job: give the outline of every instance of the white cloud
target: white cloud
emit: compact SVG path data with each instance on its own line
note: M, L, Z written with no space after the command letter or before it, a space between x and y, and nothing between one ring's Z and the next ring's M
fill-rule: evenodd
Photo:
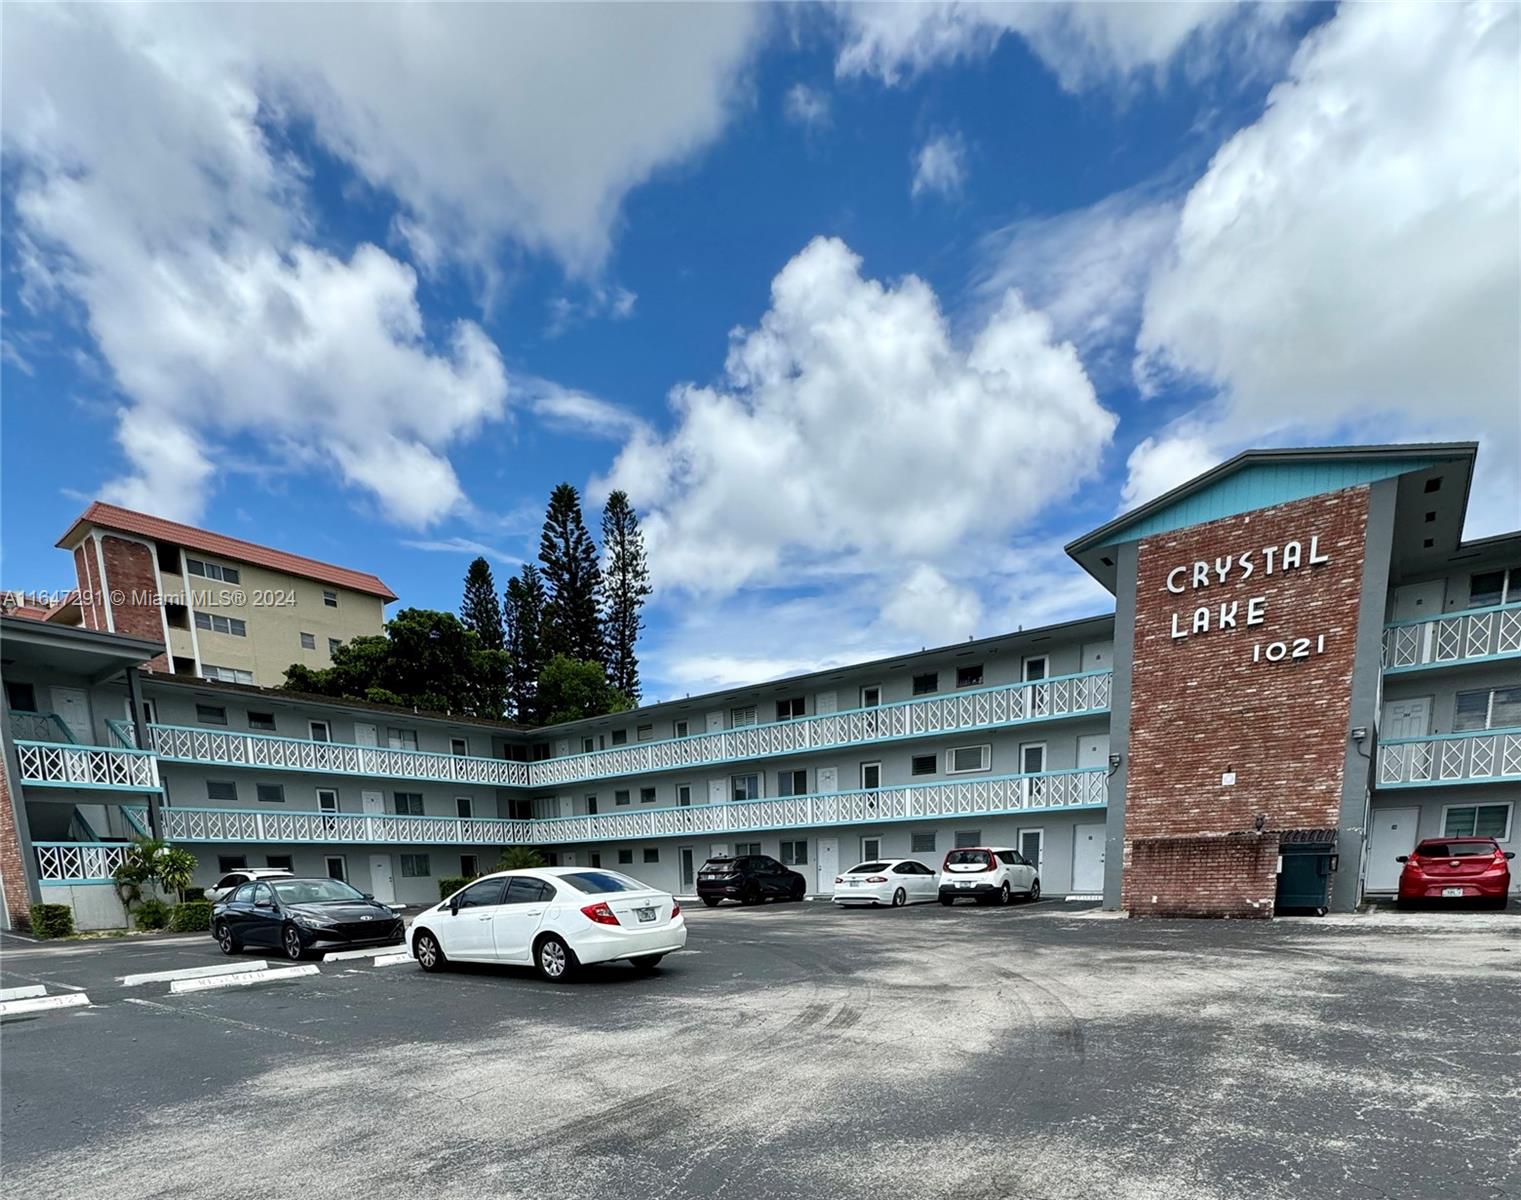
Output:
M1021 36L1070 92L1109 80L1124 82L1147 75L1160 76L1178 59L1187 59L1197 69L1254 48L1281 25L1294 6L1285 4L1232 5L1211 0L1185 1L1161 3L903 3L841 4L835 8L845 32L835 69L840 76L872 75L890 84L936 66L988 56L1006 34Z
M1516 51L1521 14L1513 5L1349 5L1305 40L1260 120L1225 143L1184 203L1175 241L1145 300L1136 373L1154 391L1180 380L1210 384L1217 397L1156 437L1133 462L1130 492L1138 496L1178 481L1170 476L1253 441L1483 437L1488 442L1475 494L1507 497L1494 520L1514 522L1521 453L1521 224L1521 98Z
M828 127L832 119L830 98L827 93L798 81L784 94L783 109L785 116L791 121L811 132Z
M914 170L910 194L916 198L927 192L938 194L944 198L953 199L961 194L967 178L965 143L959 134L938 134L929 138L914 154L912 159Z
M1179 429L1160 437L1147 437L1134 447L1127 460L1127 478L1122 490L1122 507L1129 508L1150 500L1210 469L1223 458L1206 438Z
M773 281L771 306L756 328L733 331L722 386L681 385L671 393L676 427L664 436L648 429L632 437L593 494L623 487L643 512L657 586L715 599L754 584L790 586L829 579L838 586L870 578L866 604L886 643L912 630L931 641L962 636L977 618L976 592L983 566L1000 540L1064 498L1095 471L1116 421L1099 403L1073 348L1053 340L1050 322L1012 293L964 345L953 341L932 289L912 275L891 286L862 276L859 259L839 240L816 238ZM944 601L937 620L932 600Z
M460 536L439 539L403 540L401 544L408 548L426 552L441 553L472 557L485 557L513 567L520 565L524 560L483 542Z
M607 400L570 389L546 380L536 380L530 386L532 394L528 402L533 413L547 424L562 431L593 437L622 440L646 429L645 422L635 414Z

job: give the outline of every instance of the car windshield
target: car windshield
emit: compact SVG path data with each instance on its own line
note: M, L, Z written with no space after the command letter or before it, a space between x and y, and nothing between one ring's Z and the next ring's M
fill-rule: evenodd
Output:
M947 867L972 865L979 866L987 866L989 859L989 851L978 849L952 850L947 856L945 862Z
M1448 858L1482 856L1490 856L1496 851L1496 845L1491 842L1426 842L1417 847L1417 855L1428 858Z
M850 869L849 874L858 874L879 872L885 870L888 864L884 862L874 861L860 864Z
M604 871L586 871L566 874L558 878L583 893L592 894L612 893L626 891L645 890L642 885L633 880L615 873Z
M283 904L303 904L363 900L363 895L354 888L343 882L331 879L305 879L297 880L278 879L267 881Z

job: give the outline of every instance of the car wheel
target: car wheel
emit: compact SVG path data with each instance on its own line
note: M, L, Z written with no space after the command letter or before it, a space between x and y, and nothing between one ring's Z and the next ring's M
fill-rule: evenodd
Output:
M287 925L282 932L281 947L287 958L293 961L298 961L304 957L306 952L301 942L298 929L293 925Z
M705 896L701 898L704 905L710 908L716 907L720 902L719 898Z
M431 932L424 930L417 934L414 944L414 954L424 971L434 972L442 970L447 963L446 957L436 938Z
M998 894L997 904L1005 906L1010 904L1012 899L1011 891L1008 883L1006 880L1002 885Z
M664 956L663 954L655 954L635 957L630 960L632 966L641 973L649 972L657 968Z
M557 983L566 982L574 973L577 963L574 953L558 935L550 934L541 939L535 950L535 966L540 976L547 981Z
M805 899L806 891L806 883L798 883L794 888L790 898L793 902L800 902Z
M939 901L942 906L949 907L953 905L954 901L953 897L946 895L939 895Z
M758 888L753 883L743 893L741 899L742 904L747 905L753 905L759 902L760 897Z
M1498 897L1491 898L1488 902L1487 906L1496 910L1502 910L1506 909L1508 902L1508 896L1502 895Z
M1035 902L1039 900L1041 895L1041 891L1039 879L1035 878L1032 882L1028 897L1031 902Z
M236 954L241 950L241 946L233 934L227 922L223 921L218 923L215 932L216 939L223 954L232 955Z
M900 887L895 890L892 899L892 907L898 907L906 906L907 901L907 896L904 888Z

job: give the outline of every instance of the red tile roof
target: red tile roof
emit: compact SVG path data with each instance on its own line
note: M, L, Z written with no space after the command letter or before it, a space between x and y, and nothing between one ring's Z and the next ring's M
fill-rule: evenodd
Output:
M93 526L176 544L214 556L261 567L379 597L385 602L398 598L376 575L334 565L97 501L92 503L55 545L72 548L84 526Z

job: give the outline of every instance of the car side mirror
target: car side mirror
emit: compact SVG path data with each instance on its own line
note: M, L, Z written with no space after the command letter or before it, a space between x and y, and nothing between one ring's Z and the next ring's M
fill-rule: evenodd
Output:
M362 893L363 898L366 900L373 900L374 898L373 894L367 893Z
M452 915L457 915L460 906L458 896L450 898L449 905L449 909Z
M1504 857L1508 860L1512 860L1516 858L1516 853L1512 851L1513 852L1504 852Z
M1396 857L1395 861L1400 863L1404 863L1408 862L1408 856L1404 855Z
M273 903L267 900L261 899L255 902L255 907L262 909L269 909L273 908Z

